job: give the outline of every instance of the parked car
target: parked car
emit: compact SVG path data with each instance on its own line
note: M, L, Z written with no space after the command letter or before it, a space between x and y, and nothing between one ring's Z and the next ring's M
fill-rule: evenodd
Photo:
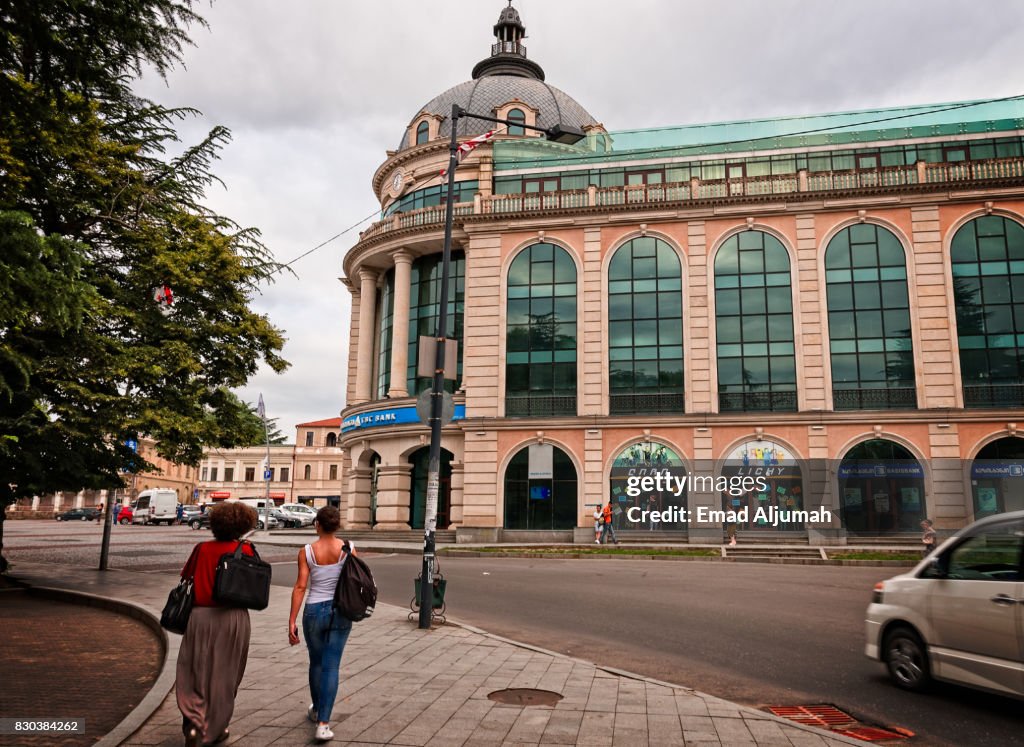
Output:
M55 518L58 521L71 521L75 520L86 521L95 521L99 520L101 515L98 509L94 508L75 508L56 515Z
M182 506L182 524L189 524L192 518L198 516L202 513L200 505L190 504Z
M281 506L280 510L291 517L299 519L301 523L300 526L310 526L313 522L316 516L316 510L306 504L296 503L286 503Z
M128 525L133 523L134 512L130 505L125 504L121 506L117 518L117 522L122 525Z
M270 514L271 516L281 528L298 528L302 526L302 522L300 518L294 517L280 509L271 509Z
M876 584L873 599L866 612L866 655L885 664L894 683L902 689L924 691L932 680L941 680L1024 699L1024 589L1024 510L987 517L956 533L910 572Z

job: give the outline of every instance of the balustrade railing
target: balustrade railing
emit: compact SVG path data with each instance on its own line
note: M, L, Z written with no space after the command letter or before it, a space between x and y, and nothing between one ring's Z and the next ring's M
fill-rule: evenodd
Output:
M913 387L889 387L891 388L838 390L833 390L833 405L835 410L886 409L913 409L917 408L916 392Z
M837 192L908 186L922 183L931 185L949 183L1024 178L1024 157L952 163L919 163L913 166L887 167L871 170L836 172L801 172L793 174L709 180L693 179L687 182L658 184L643 184L526 194L500 194L477 198L474 202L455 205L455 215L531 213L592 207L638 206L685 202L697 200L779 195L812 192ZM359 236L363 241L397 230L444 224L445 208L441 205L404 213L396 213L372 225Z
M684 412L684 396L682 392L676 393L634 393L624 394L611 393L610 398L610 414L632 414L636 413L651 414L679 414Z
M1024 384L991 384L987 385L964 385L964 405L968 408L982 408L1019 407L1024 406Z
M795 412L797 408L797 396L795 391L783 392L745 392L719 393L719 411L724 412L782 411L787 412Z
M506 417L537 417L570 416L576 415L576 395L507 395L505 399Z

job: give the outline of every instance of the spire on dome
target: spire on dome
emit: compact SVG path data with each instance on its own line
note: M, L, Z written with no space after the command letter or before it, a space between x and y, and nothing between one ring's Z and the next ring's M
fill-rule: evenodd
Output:
M545 76L543 69L536 63L528 59L526 47L521 43L526 37L526 30L516 9L512 7L512 0L509 0L508 6L502 10L498 20L493 29L496 42L491 45L491 56L476 64L472 72L472 78L476 79L490 75L506 75L544 80Z

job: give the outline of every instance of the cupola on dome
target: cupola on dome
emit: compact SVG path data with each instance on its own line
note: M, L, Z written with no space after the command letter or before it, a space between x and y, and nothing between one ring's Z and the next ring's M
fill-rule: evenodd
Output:
M535 62L527 58L526 48L521 42L526 36L519 12L510 5L503 9L493 29L496 41L491 45L491 54L474 67L471 80L458 84L432 99L417 112L413 122L425 115L432 115L441 121L436 137L447 139L451 135L450 109L454 103L470 112L492 114L497 108L514 101L521 102L536 111L536 126L546 128L559 124L579 129L598 124L597 120L569 95L546 82L543 69ZM462 117L458 125L459 137L481 134L492 128L492 123ZM398 151L410 146L407 129L403 134Z

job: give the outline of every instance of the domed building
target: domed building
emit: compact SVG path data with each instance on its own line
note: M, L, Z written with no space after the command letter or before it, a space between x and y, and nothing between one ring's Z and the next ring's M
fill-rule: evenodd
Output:
M526 55L524 24L510 4L496 22L490 54L473 68L472 76L418 108L371 182L383 213L344 257L344 281L353 298L347 396L338 446L344 451L342 507L347 529L405 532L423 529L429 432L416 415L417 396L431 387L419 373L420 337L433 338L437 324L452 105L508 124L460 117L456 135L461 142L483 135L456 169L448 336L459 344L446 383L455 407L444 433L437 528L448 541L593 540L593 507L612 501L616 528L628 537L720 542L723 511L737 511L740 531L763 539L827 544L863 537L911 538L925 516L947 531L983 515L1024 508L1024 441L1017 431L1024 412L1024 108L1018 98L610 133L574 98L548 83L543 69ZM554 144L533 128L573 128L587 136L575 145ZM672 482L642 481L657 474L672 475Z

